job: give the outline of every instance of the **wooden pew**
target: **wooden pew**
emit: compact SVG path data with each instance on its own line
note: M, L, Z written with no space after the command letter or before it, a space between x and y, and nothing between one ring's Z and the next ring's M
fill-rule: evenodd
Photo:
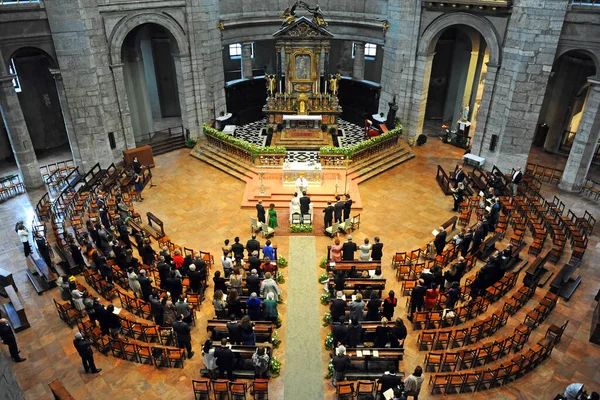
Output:
M59 379L54 379L53 381L48 384L48 385L54 396L54 400L75 400L75 399L66 389L62 383Z
M159 239L166 236L164 230L164 224L160 219L150 212L146 212L148 224L142 225L143 230L149 235L158 240Z
M27 275L38 295L56 286L57 275L52 271L50 269L42 259L36 258L32 255L30 255L29 258L33 263L36 271L32 273L29 269L26 272Z
M541 278L548 270L544 267L547 257L549 253L548 252L538 257L527 267L525 271L525 275L523 281L524 284L531 288L537 286Z
M437 167L436 180L445 195L449 195L453 193L452 192L450 186L450 180L448 175L440 164Z
M581 282L583 277L579 276L574 279L572 277L573 273L578 269L581 264L581 260L577 260L564 265L552 281L550 285L550 290L551 292L560 296L568 301L571 297Z
M271 359L272 355L272 345L268 344L262 344L258 346L229 345L236 358L233 372L236 379L255 379L255 371L252 362L252 356L258 347L264 347L266 352ZM208 377L208 369L202 368L200 372L203 377ZM266 376L269 376L268 372Z
M344 261L334 262L329 263L328 268L329 271L337 271L341 270L346 271L357 270L361 271L368 270L375 270L379 266L381 266L381 261L360 261L356 260L350 261Z
M385 371L389 371L393 367L397 372L399 369L399 362L403 359L404 349L398 348L347 348L346 353L350 358L351 362L351 366L346 373L347 380L356 380L363 379L374 380L380 378ZM403 377L404 373L398 371L398 376ZM378 352L378 358L373 355L374 351ZM362 351L363 355L359 357L357 353ZM370 355L364 355L365 351L370 352Z
M227 324L228 320L211 319L207 321L207 326L206 331L211 333L211 338L216 344L220 339L228 337L228 333ZM258 342L270 342L275 327L273 323L269 321L253 321L255 334Z
M30 327L24 308L12 286L5 286L4 290L7 294L10 302L3 305L3 308L15 332L21 331Z
M18 289L15 283L13 278L12 273L1 268L0 269L0 288L3 288L7 286L12 286L15 292L18 292ZM5 293L0 293L2 294L6 297L8 297L9 296Z

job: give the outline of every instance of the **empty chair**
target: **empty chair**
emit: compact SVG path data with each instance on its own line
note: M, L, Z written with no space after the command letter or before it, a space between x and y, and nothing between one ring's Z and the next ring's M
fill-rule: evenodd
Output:
M229 382L229 391L231 400L245 400L246 398L246 383L244 382Z
M355 393L354 382L337 382L336 391L337 399L340 400L349 400L354 398L355 397Z
M269 379L255 379L252 384L250 388L250 392L254 397L254 399L259 400L268 400L268 385Z
M194 390L195 400L210 400L210 379L199 379L197 380L192 380L193 390Z

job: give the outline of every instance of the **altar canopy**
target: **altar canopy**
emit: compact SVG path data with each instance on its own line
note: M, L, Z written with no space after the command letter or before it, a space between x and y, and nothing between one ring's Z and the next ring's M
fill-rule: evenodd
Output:
M282 28L273 35L276 39L277 74L266 75L267 87L267 99L263 110L267 117L267 130L273 133L272 145L281 145L287 148L317 148L333 145L332 134L337 134L338 118L341 113L338 98L339 74L328 76L330 43L333 36L326 28L326 23L318 6L312 9L302 1L291 9L286 10L281 18L285 18ZM303 8L314 15L312 19L305 16L297 17L295 12Z

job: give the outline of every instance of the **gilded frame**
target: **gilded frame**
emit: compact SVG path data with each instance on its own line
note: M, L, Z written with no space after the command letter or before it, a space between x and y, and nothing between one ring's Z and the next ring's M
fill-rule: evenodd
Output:
M313 83L314 67L314 55L313 51L306 49L302 49L295 51L291 54L292 72L292 77L291 82L308 82ZM309 59L308 67L309 71L308 78L304 79L305 78L297 78L296 71L296 58L300 55L307 55Z

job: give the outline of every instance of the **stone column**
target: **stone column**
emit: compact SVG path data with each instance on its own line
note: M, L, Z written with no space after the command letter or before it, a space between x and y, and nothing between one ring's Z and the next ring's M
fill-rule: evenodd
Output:
M0 52L0 112L4 122L19 171L24 184L28 188L35 188L43 185L39 166L31 139L29 133L18 98L12 83L13 75L9 75L6 69L6 64Z
M598 143L600 132L600 77L596 77L588 80L591 85L586 105L579 128L576 134L559 186L560 189L571 192L579 192L584 185L593 157L594 152Z
M116 89L118 106L122 124L125 144L126 149L135 148L135 142L130 111L124 79L123 64L120 64L113 64L110 66L115 84Z
M76 166L81 166L81 156L76 136L73 127L70 110L68 104L68 100L66 97L63 79L60 70L54 69L50 69L50 72L55 80L61 110L73 159Z
M479 108L478 110L472 110L471 114L472 114L471 120L476 126L471 126L470 133L473 138L472 145L472 152L475 154L480 154L483 146L488 118L490 110L492 96L496 82L496 78L499 70L499 65L488 62L487 65L487 69L482 96Z
M418 53L416 58L413 91L412 106L406 129L407 137L416 137L422 133L423 124L425 115L432 65L435 53L428 54Z
M243 79L252 79L253 76L252 71L252 42L246 42L242 44L242 53L241 58L242 58L241 62L242 76Z
M364 42L354 42L354 51L353 70L352 77L356 80L364 80L365 59L364 50Z

